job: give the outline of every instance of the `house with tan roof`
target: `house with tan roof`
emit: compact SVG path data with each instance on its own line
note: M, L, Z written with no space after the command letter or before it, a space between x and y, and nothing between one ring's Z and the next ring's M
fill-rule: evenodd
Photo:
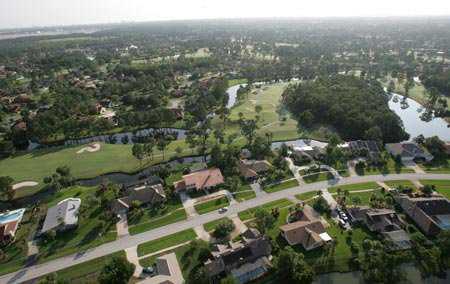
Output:
M316 212L313 208L306 204L303 209L296 212L294 218L297 221L280 226L280 233L290 245L296 245L301 244L304 249L308 251L321 246L328 242L332 241L332 238L326 233L326 227L328 227L328 223L320 217L320 214Z
M205 169L194 172L183 176L181 180L175 182L174 187L176 192L183 191L188 191L193 190L197 191L204 190L208 190L213 188L224 183L224 179L219 168L212 168L210 169Z
M260 175L267 173L272 166L268 161L264 160L250 160L244 159L239 161L238 168L241 176L248 180L253 180L257 179Z

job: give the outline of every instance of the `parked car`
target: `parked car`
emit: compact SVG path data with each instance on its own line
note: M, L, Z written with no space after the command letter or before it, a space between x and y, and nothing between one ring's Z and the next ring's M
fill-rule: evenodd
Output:
M217 211L222 214L223 213L227 212L228 211L228 207L225 207L221 208Z
M155 270L154 267L151 266L143 268L142 272L145 274L152 276L155 274Z

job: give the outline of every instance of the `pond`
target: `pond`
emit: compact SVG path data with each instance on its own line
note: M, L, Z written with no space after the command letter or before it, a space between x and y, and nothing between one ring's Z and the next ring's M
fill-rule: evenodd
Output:
M237 94L238 90L242 87L244 87L248 84L242 84L238 85L235 85L231 87L228 88L226 92L228 96L228 99L227 108L230 109L235 105L237 98Z
M438 136L441 140L446 141L450 141L450 129L447 122L444 119L435 117L430 120L432 121L423 121L421 118L421 113L425 111L423 106L414 100L408 98L406 101L409 107L403 109L401 102L403 97L400 95L394 94L389 102L389 108L393 111L400 117L403 122L404 127L406 132L410 135L410 140L422 134L425 138L426 137Z

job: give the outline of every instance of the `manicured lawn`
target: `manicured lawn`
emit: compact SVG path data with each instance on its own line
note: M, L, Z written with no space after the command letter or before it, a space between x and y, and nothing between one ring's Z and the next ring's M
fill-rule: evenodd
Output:
M185 220L187 219L187 216L185 211L184 208L180 208L165 215L161 217L157 217L143 222L140 222L134 225L130 225L129 230L130 234L134 235L140 233L153 229L167 225L173 223Z
M382 194L382 191L378 189L378 190L371 191L365 192L350 192L350 195L347 201L347 205L354 205L352 199L352 197L357 196L359 196L361 201L361 203L357 205L369 205L370 203L370 199L373 194Z
M399 187L400 186L406 187L414 189L418 189L416 187L411 181L407 180L397 180L393 181L386 181L385 184L394 189Z
M212 211L216 210L220 208L228 206L229 204L227 197L222 197L220 198L202 203L194 206L194 207L198 214L205 214Z
M385 167L374 167L372 166L365 168L363 172L360 172L356 171L358 175L374 175L398 173L414 173L414 169L407 168L401 165L396 165L395 161L392 159L390 159Z
M264 186L264 191L271 193L280 191L294 187L298 186L299 185L297 180L296 179L292 179L292 180L282 182L278 184L272 185L265 187Z
M0 160L0 173L4 176L9 176L13 178L16 183L22 181L34 181L38 182L42 185L43 178L54 173L57 167L66 165L70 167L74 177L79 178L88 178L95 177L102 174L112 172L134 172L138 170L142 167L162 162L162 155L159 151L155 151L154 160L147 159L141 163L137 159L133 157L131 151L132 145L118 145L101 143L101 148L98 152L78 154L76 152L82 148L86 147L86 145L71 147L46 149L33 151L32 153L20 154L15 157ZM191 150L186 146L184 140L178 140L171 143L165 152L165 160L175 155L175 148L180 146L183 150L182 155L187 156L192 154Z
M436 187L436 191L449 199L450 199L450 180L420 180L420 182L424 185L433 185Z
M317 191L311 191L309 192L304 193L296 195L295 196L296 198L302 201L308 200L315 197L316 195L317 197Z
M435 173L450 173L450 159L446 159L448 160L438 161L433 161L430 163L424 165L420 165L426 172Z
M139 245L137 249L138 253L138 256L141 256L156 252L164 249L170 247L194 240L197 236L193 229L189 229L184 231L183 231L154 240L144 243Z
M334 178L334 177L331 173L327 171L323 171L323 172L312 174L308 174L308 175L303 177L303 180L307 183L311 183L316 182L329 180ZM305 173L301 173L302 176Z
M280 199L265 204L261 206L255 208L251 208L241 212L238 215L241 220L244 221L254 218L254 214L256 210L262 208L262 209L270 211L274 208L280 208L287 207L293 205L293 204L290 200L286 199Z
M247 83L247 79L243 78L244 79L234 79L228 80L228 85L229 87L242 84L246 84Z
M220 218L220 219L209 222L203 225L204 229L208 232L210 232L214 230L217 225L223 221L227 220L229 218L223 217L225 218Z
M73 197L80 198L82 203L77 228L57 234L55 240L47 242L41 242L39 249L39 262L43 262L70 254L86 250L90 248L98 246L104 243L112 241L116 239L116 234L113 222L106 224L106 228L100 225L105 223L100 218L104 210L100 206L90 207L83 207L83 202L95 195L96 188L92 187L85 187L76 186L57 192L54 196L50 198L45 205L45 210L42 210L43 216L46 214L46 208L50 207L56 204L60 201L69 197Z
M346 190L350 192L353 191L363 190L372 189L376 189L380 187L379 185L374 182L369 182L365 183L362 183L346 185L334 187L327 188L330 193L336 193L338 188L340 188L342 191L343 192Z
M117 256L118 257L122 256L125 257L125 252L121 251L113 254L98 258L79 264L70 267L56 272L57 280L69 283L95 283L96 280L101 270L106 263L112 258Z
M256 195L252 188L251 189L250 185L241 185L236 192L233 192L233 195L235 199L239 202L240 202L251 199L256 197Z

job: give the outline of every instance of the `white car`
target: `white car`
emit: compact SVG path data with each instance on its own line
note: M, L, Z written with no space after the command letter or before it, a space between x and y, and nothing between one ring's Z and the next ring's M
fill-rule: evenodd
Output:
M217 211L222 214L223 213L227 212L228 211L228 207L225 207L221 208Z

